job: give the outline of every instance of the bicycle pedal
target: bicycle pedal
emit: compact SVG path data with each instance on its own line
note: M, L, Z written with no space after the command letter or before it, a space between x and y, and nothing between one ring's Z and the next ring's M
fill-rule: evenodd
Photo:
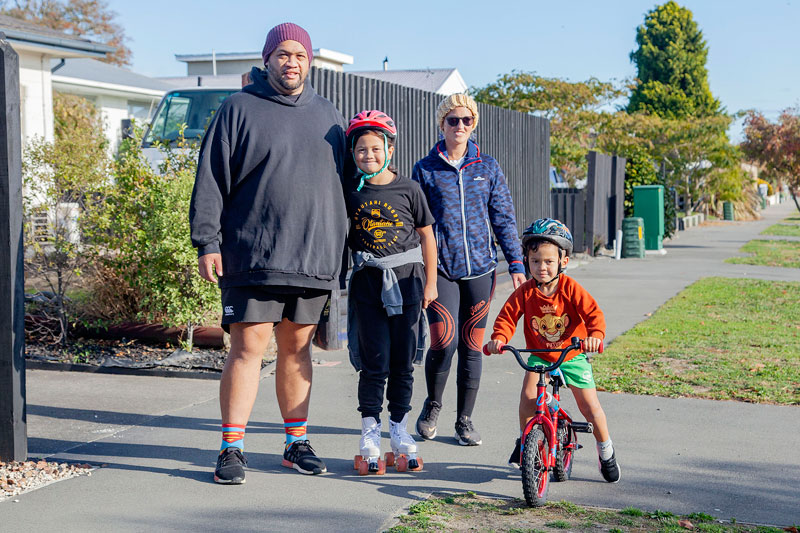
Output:
M582 433L593 433L593 427L592 423L586 422L573 422L572 427L575 432Z

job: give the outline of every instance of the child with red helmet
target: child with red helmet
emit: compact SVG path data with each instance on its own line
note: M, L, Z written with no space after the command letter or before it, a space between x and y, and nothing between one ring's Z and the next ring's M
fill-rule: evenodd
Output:
M357 168L357 177L344 187L350 226L348 242L352 252L353 268L349 289L348 335L351 361L359 372L358 399L362 422L360 453L353 464L362 474L385 472L385 464L380 458L381 423L380 418L385 394L388 402L390 437L393 455L387 457L389 465L397 456L399 469L419 470L422 466L415 441L406 431L413 384L413 359L416 352L421 313L436 296L436 244L432 229L434 220L420 186L409 178L398 175L391 163L397 131L394 121L380 110L359 112L350 122L346 133L347 143Z
M524 317L524 334L527 348L559 350L570 344L571 337L585 338L584 345L586 352L595 352L600 349L606 325L603 313L592 296L572 278L563 274L573 249L573 238L567 226L557 220L547 218L534 221L522 234L523 261L531 279L521 285L512 293L496 318L491 339L486 348L488 353L500 353L502 346L510 341L520 318ZM568 355L563 364L557 369L572 392L580 411L587 420L593 424L599 458L599 469L606 482L615 483L620 480L620 471L608 429L606 417L598 398L591 366L585 353ZM536 410L537 377L528 371L524 378L519 407L520 429L524 429ZM557 354L541 353L529 356L528 365L549 365L557 360ZM508 464L518 467L520 459L520 439L518 439Z

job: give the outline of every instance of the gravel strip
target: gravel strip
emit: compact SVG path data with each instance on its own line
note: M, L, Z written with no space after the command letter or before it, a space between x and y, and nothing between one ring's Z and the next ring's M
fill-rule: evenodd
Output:
M95 468L88 464L48 462L44 460L30 460L22 462L0 462L0 502L24 493L47 485L54 482L83 475L91 476L91 471Z

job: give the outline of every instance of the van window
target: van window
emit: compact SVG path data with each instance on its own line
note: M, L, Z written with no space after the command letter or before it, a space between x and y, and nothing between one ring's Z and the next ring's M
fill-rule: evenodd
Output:
M153 143L161 142L176 143L181 126L185 123L184 135L186 139L201 139L214 114L224 100L236 91L219 89L204 91L174 91L167 94L161 102L143 143L143 147L150 147Z

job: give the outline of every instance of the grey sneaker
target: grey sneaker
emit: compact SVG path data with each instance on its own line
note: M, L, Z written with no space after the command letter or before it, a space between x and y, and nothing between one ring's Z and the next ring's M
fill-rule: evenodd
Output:
M475 428L470 418L466 416L460 416L455 424L455 435L454 437L461 446L479 446L482 442L479 432Z
M416 431L419 436L426 440L431 440L435 438L437 434L437 421L442 405L438 402L426 399L421 412L416 423Z

